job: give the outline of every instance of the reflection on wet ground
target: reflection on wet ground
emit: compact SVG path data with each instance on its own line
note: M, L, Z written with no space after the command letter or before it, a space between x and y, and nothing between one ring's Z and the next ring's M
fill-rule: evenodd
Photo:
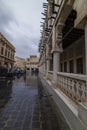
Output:
M8 101L11 96L10 93L11 95L12 87L12 81L8 80L3 80L5 81L1 80L0 81L0 108L3 107L4 107L4 106Z
M58 124L59 124L56 116L49 102L48 98L46 98L42 95L45 95L45 91L44 93L42 86L41 88L41 84L39 84L37 76L28 74L27 75L15 77L16 78L12 81L6 81L0 84L0 130L61 130Z

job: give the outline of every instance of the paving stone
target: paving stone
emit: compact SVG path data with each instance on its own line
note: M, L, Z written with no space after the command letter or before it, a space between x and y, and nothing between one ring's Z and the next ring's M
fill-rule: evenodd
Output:
M12 130L12 127L6 127L2 130Z
M22 128L20 127L15 127L11 130L22 130Z
M0 128L4 128L2 127L6 124L4 123L0 123Z
M19 121L21 122L15 122L13 127L22 127L23 123L24 122Z
M26 127L30 127L31 122L26 121L26 122L23 123L23 127L25 128Z
M39 128L33 128L30 130L42 130Z
M22 128L22 130L30 130L30 128L24 127L26 128Z
M59 130L58 123L56 116L52 109L48 99L46 96L44 96L42 95L46 95L45 92L41 86L41 84L39 88L37 85L37 78L32 76L29 81L29 85L27 87L25 84L26 81L24 81L23 77L21 77L18 79L16 78L13 83L12 87L9 89L11 89L10 94L13 97L8 98L8 100L7 102L1 110L0 108L0 130ZM53 125L55 124L55 121L57 125ZM2 128L4 129L1 129Z
M9 127L12 127L14 125L14 121L9 121L5 124Z

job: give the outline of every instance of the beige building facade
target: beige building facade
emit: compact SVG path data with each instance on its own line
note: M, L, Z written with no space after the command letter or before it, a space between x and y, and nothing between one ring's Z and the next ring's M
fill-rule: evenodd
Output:
M43 31L40 33L42 34L39 45L40 57L39 64L40 76L42 81L45 85L48 84L48 79L50 83L47 87L50 93L54 93L53 98L58 106L61 110L65 117L69 122L72 127L74 127L74 130L86 130L87 128L87 98L87 0L48 0L48 2L44 4L45 12L45 17L42 26ZM64 93L66 100L69 98L68 102L66 103L64 99L58 101L57 98L61 97L62 99ZM65 114L71 114L71 118L70 119L68 115ZM55 97L54 90L57 96L58 95L59 96ZM48 86L52 86L49 89ZM63 94L58 94L59 92ZM76 125L76 121L78 122ZM71 106L69 105L72 104Z
M4 37L4 35L0 33L0 66L4 66L8 68L9 71L13 66L14 64L15 47Z
M17 69L25 70L26 64L26 60L23 58L16 56L15 55L15 60L14 67Z
M26 69L32 71L36 71L34 70L38 69L39 58L35 55L30 55L30 57L26 59Z

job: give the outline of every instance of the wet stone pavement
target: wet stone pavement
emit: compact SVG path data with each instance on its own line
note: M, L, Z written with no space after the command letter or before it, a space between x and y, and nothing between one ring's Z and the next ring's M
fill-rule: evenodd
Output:
M34 75L27 74L27 76L19 76L14 78L16 79L9 81L10 80L4 81L0 81L0 130L62 130L59 126L59 124L55 113L54 112L48 99L45 95L45 93L42 88L41 85L38 81L38 77Z

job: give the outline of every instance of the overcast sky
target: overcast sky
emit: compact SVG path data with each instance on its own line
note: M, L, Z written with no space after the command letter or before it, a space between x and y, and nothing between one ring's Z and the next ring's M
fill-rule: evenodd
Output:
M0 0L0 32L15 46L16 50L16 56L18 56L24 58L25 58L32 54L38 54L38 45L40 37L40 22L42 21L41 18L41 12L43 12L43 2L46 2L46 0Z

